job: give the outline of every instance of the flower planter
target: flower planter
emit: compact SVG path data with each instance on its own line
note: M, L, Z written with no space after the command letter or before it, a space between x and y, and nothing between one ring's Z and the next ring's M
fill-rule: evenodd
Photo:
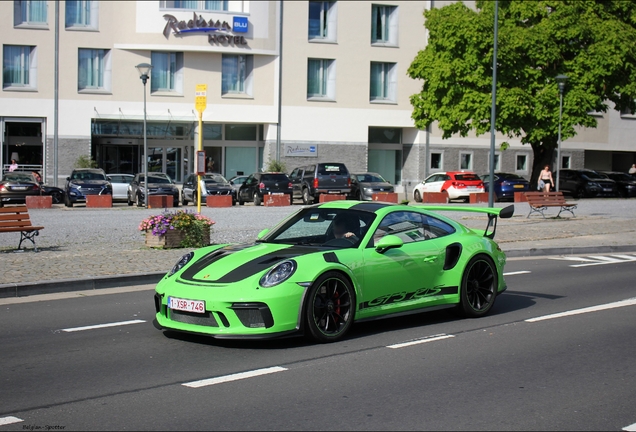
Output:
M112 208L112 195L86 195L86 207L95 208Z
M172 229L174 230L169 230L163 235L156 236L149 232L145 232L145 246L152 248L181 248L181 243L185 238L185 232L178 229ZM204 232L202 241L202 245L206 246L210 244L210 236L211 230L209 226Z
M469 197L469 202L472 203L488 203L489 199L489 193L487 192L482 192L480 193L471 193Z
M264 206L290 206L290 196L286 194L280 195L276 195L270 194L264 196L263 202Z
M398 203L398 194L396 193L390 193L386 192L384 193L376 193L372 195L372 199L373 201L377 201L393 203Z
M445 204L448 203L448 194L445 192L426 192L422 193L422 203L441 203Z
M342 194L320 194L319 198L319 202L321 203L340 200L344 200L346 199L346 195Z
M26 196L26 205L28 209L39 209L52 208L52 196Z
M213 207L217 208L222 207L232 207L232 195L208 195L206 198L206 205L209 207Z
M173 208L173 197L168 195L148 195L148 208Z

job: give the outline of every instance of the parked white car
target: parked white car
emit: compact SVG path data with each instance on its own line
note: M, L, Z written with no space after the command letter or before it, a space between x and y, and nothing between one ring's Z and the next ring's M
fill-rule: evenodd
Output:
M464 171L458 171L456 172L439 172L431 175L415 187L413 191L413 197L416 202L421 202L423 193L428 192L446 192L450 200L463 199L468 201L471 193L485 192L484 182L474 172Z

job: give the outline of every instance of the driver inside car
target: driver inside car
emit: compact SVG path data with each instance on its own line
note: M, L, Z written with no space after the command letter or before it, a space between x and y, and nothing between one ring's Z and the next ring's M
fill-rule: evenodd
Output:
M354 222L351 218L347 218L346 215L338 215L334 220L332 230L333 234L336 239L344 238L353 242L355 242L359 239L353 231L355 231Z

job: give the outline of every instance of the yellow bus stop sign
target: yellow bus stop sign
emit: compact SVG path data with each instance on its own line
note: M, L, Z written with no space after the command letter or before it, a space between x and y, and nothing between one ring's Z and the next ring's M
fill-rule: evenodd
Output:
M199 112L203 112L207 105L207 84L197 84L195 92L195 109Z

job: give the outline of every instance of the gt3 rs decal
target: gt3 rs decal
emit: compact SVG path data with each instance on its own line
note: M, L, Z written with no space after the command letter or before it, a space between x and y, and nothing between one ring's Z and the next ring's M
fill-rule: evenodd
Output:
M360 304L358 309L370 308L385 305L401 302L420 299L422 298L440 295L458 294L458 286L452 286L450 287L444 287L422 288L412 292L403 292L388 294Z

